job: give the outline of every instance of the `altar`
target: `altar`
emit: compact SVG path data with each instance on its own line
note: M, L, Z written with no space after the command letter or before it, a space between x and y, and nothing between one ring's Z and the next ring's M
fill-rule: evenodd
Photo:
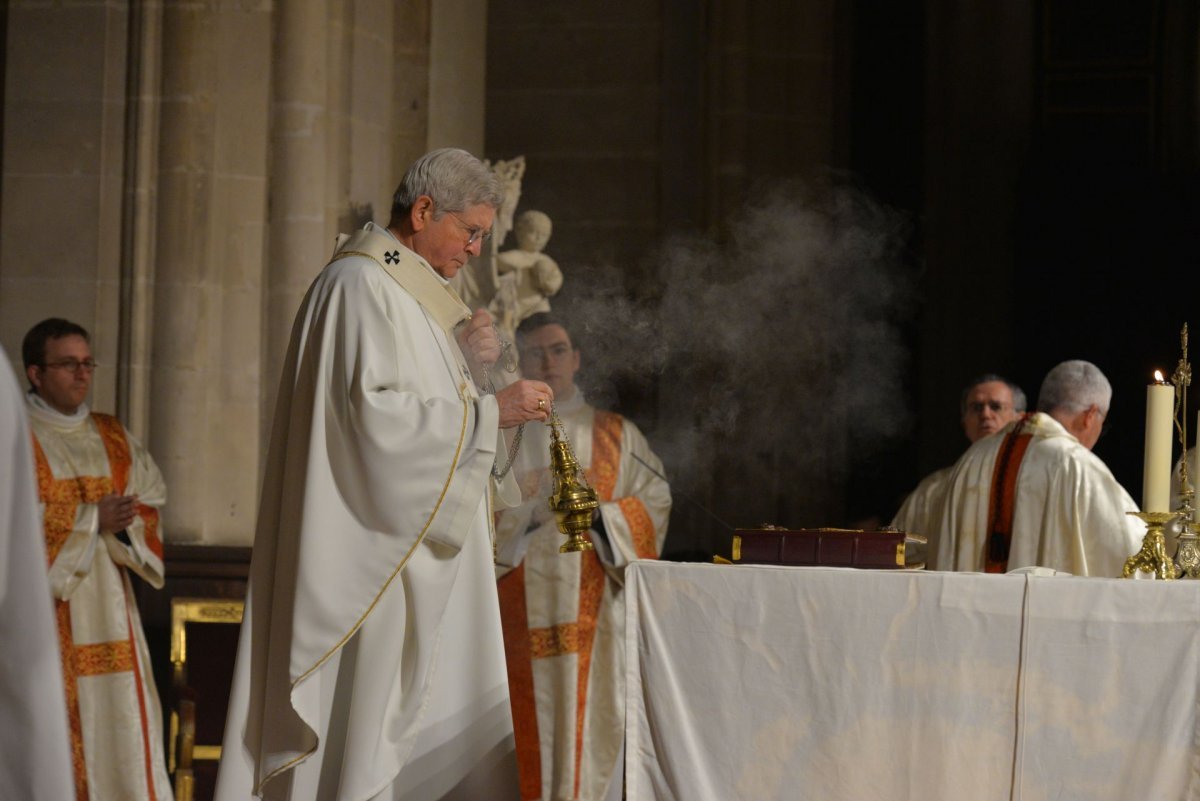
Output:
M911 571L714 565L640 561L627 569L627 662L626 779L628 801L818 799L822 801L946 801L1200 799L1200 583Z

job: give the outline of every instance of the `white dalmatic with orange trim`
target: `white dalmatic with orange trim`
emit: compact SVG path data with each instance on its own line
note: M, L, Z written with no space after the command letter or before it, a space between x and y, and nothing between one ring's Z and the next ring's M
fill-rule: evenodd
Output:
M523 801L574 799L597 801L621 798L624 719L624 620L623 571L635 559L658 558L665 538L671 504L670 487L661 477L662 465L634 424L616 414L592 408L577 387L571 399L556 401L556 410L578 459L601 502L597 525L589 535L597 550L565 554L558 553L564 538L558 531L548 505L550 491L548 427L527 427L516 467L527 499L521 507L500 513L497 528L497 560L500 600Z
M163 755L162 714L151 671L149 656L128 573L134 571L156 588L162 588L164 577L158 510L166 501L165 481L148 453L112 416L89 413L85 405L73 415L59 414L34 395L27 395L40 499L43 510L50 583L56 602L77 801L161 801L172 798ZM109 494L138 495L137 516L125 532L128 545L112 533L99 531L98 501Z

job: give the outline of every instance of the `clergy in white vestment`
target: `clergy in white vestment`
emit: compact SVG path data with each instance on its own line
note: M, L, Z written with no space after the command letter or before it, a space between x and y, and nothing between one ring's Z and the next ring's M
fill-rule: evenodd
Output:
M489 314L469 311L446 282L488 238L500 197L493 172L466 151L445 148L425 155L410 167L396 192L389 227L371 225L336 242L334 255L310 287L296 318L282 376L265 476L217 788L220 801L245 801L253 796L294 801L365 801L369 799L516 798L515 758L493 563L493 502L520 502L499 429L546 418L554 395L542 382L521 380L493 394L480 394L502 349Z
M596 550L560 554L564 539L547 504L551 491L549 427L529 425L516 464L526 501L521 507L503 512L497 525L497 569L523 801L618 801L622 797L624 718L624 569L632 560L658 558L665 538L671 504L670 486L662 477L662 465L635 424L620 415L591 407L573 381L582 360L562 321L547 313L536 313L519 325L517 336L522 374L545 381L555 391L554 409L577 458L600 502L589 537Z
M6 353L0 348L0 459L7 468L0 483L0 709L5 717L0 729L0 799L75 799L75 787L56 624L46 570L46 559L30 435L23 399Z
M39 497L42 505L49 584L55 599L63 684L71 739L73 781L78 801L160 801L173 798L163 755L162 712L130 576L131 571L157 589L165 584L158 511L166 501L165 481L150 455L114 416L90 412L86 402L95 369L86 330L72 322L53 317L31 328L23 341L23 357L31 391L26 395Z
M1000 430L1026 410L1026 396L1019 386L998 375L989 373L975 379L963 389L960 406L961 423L969 444ZM936 537L940 524L940 516L953 471L953 465L936 471L925 477L905 499L890 525L901 531L923 535L928 539L927 569L936 569L937 547Z
M1020 417L1000 432L974 443L955 465L939 531L939 569L1000 572L1038 565L1082 576L1120 577L1126 559L1139 550L1145 525L1127 513L1139 511L1136 503L1092 450L1103 430L1112 395L1110 383L1094 364L1074 359L1058 365L1047 374L1039 393L1038 412Z

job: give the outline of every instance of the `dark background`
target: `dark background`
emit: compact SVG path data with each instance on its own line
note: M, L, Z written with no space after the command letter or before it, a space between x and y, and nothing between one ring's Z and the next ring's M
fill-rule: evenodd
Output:
M970 377L996 371L1023 385L1033 405L1043 374L1062 359L1081 358L1096 362L1114 384L1111 430L1095 449L1135 498L1140 498L1144 390L1155 367L1171 372L1179 358L1179 332L1195 306L1197 253L1197 3L1117 0L966 4L952 0L658 3L618 0L606 4L498 2L488 9L488 157L527 156L521 208L549 212L556 226L549 248L568 276L556 310L589 293L607 266L618 266L630 294L650 311L664 292L661 243L682 231L722 246L731 240L730 221L767 186L787 180L855 186L908 221L898 266L914 288L891 317L908 351L901 380L861 388L909 413L900 429L869 444L853 441L854 415L827 408L800 408L793 419L758 420L745 415L731 426L723 463L697 476L668 439L675 436L679 366L696 353L673 353L651 376L613 378L606 399L645 428L680 490L731 524L837 525L890 514L923 474L953 461L966 444L958 422L959 392ZM722 545L721 526L678 495L667 550L680 558L704 558ZM789 432L820 427L834 469L789 463ZM776 427L778 453L737 454L739 426ZM747 478L746 463L770 461L771 481Z

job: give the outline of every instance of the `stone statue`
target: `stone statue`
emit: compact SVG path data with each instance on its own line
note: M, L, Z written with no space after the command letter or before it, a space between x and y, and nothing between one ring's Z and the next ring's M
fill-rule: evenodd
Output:
M511 341L520 322L535 313L550 311L549 299L559 291L563 282L563 275L555 260L542 252L552 233L552 223L547 215L540 211L526 210L517 218L515 226L517 248L500 252L496 257L495 264L498 281L497 291L489 306L503 335Z
M499 180L504 196L501 206L498 210L493 228L493 254L503 245L509 231L513 230L513 218L521 193L521 182L526 168L524 156L519 156L507 161L497 161L492 168Z

